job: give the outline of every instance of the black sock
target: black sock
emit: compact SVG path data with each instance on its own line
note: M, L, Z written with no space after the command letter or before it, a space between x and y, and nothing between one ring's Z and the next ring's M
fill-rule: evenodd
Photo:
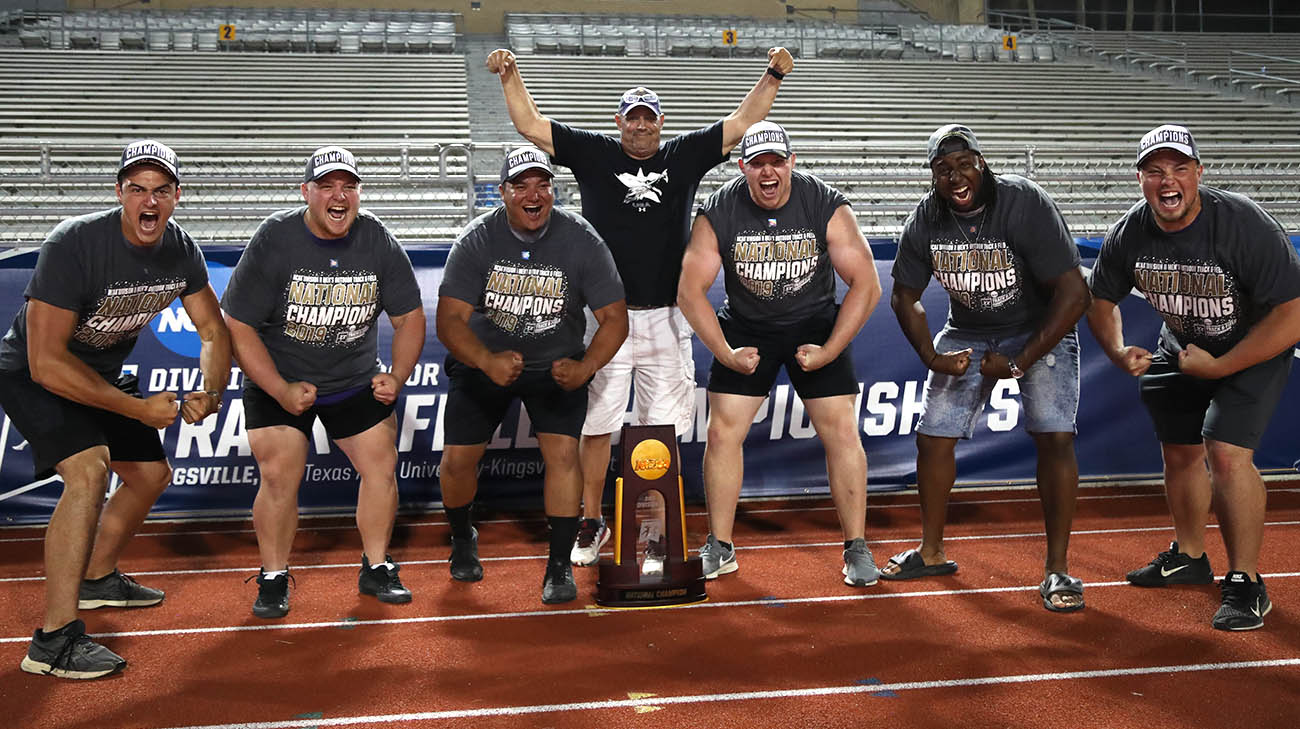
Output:
M846 550L850 549L852 545L855 540L845 540L844 543L844 549Z
M473 502L460 507L444 507L451 528L452 536L457 539L470 539L474 535L471 523L471 511Z
M561 562L568 563L570 555L578 530L578 517L554 516L547 515L547 520L550 530L549 559L554 562Z
M727 550L732 550L734 545L730 542L725 542L718 539L718 544Z

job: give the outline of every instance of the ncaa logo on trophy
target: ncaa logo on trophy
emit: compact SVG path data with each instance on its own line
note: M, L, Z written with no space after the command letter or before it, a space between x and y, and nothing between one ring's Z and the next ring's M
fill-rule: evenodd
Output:
M642 607L665 606L698 602L707 599L700 557L688 557L684 516L684 497L676 450L666 444L676 444L675 429L670 425L640 426L625 425L621 437L620 477L616 481L614 534L614 558L600 561L596 604L612 607ZM637 536L645 532L637 506L644 496L656 493L663 499L663 568L658 571L643 570L637 563ZM651 533L650 540L658 539L659 535Z

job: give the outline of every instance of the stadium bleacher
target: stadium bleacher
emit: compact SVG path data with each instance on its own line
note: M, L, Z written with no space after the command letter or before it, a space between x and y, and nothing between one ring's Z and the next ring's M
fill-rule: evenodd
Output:
M784 86L770 117L792 131L802 169L822 175L849 194L868 236L892 238L930 181L920 159L923 140L939 124L960 120L976 129L993 168L1035 177L1056 198L1076 235L1096 236L1137 198L1131 155L1137 134L1164 121L1186 123L1196 133L1207 162L1207 183L1251 194L1293 231L1299 230L1300 110L1187 79L1215 67L1189 51L1182 76L1127 60L1168 54L1169 38L1144 51L1132 37L1083 33L1092 45L1061 33L1020 33L1017 52L998 53L1005 31L982 26L867 27L710 17L526 15L507 17L506 29L542 113L581 127L611 134L613 99L629 85L649 84L664 97L666 137L710 123L731 111L752 85L768 45L799 46L796 74ZM483 50L504 41L484 38L449 56L433 53L409 24L434 21L411 13L384 15L384 33L339 35L340 53L293 36L272 51L272 33L208 52L175 52L177 32L206 37L207 31L168 29L168 62L158 65L149 30L96 24L97 45L74 50L28 48L0 52L0 245L36 243L60 217L112 203L104 182L124 141L154 135L171 143L183 157L187 185L180 216L206 242L242 242L267 211L296 202L297 169L305 152L326 141L353 146L367 167L366 200L407 241L449 242L467 218L494 200L483 163L518 139L508 125L494 78L471 94L470 79L482 70ZM330 22L312 14L317 31L327 23L378 23L363 11L334 11ZM735 173L734 161L714 169L700 189L703 196ZM571 178L561 169L560 201L571 206L580 202ZM722 45L722 27L736 31L736 46ZM470 125L474 117L495 119L495 126ZM290 10L274 22L302 22ZM1300 46L1279 50L1300 58ZM671 51L685 39L690 50Z

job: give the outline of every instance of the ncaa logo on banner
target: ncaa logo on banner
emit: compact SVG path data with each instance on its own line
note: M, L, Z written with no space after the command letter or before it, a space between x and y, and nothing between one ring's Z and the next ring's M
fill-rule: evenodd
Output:
M201 341L189 316L178 297L169 307L161 311L150 323L150 329L161 344L169 350L179 355L192 358L198 358L201 351ZM207 265L210 283L216 294L217 299L220 300L231 276L232 268L220 263L209 261Z

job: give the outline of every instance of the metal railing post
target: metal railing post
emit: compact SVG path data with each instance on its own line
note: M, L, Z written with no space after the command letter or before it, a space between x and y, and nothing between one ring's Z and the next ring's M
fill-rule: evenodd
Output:
M52 176L51 152L49 144L41 144L40 149L40 176L44 179L49 180Z

